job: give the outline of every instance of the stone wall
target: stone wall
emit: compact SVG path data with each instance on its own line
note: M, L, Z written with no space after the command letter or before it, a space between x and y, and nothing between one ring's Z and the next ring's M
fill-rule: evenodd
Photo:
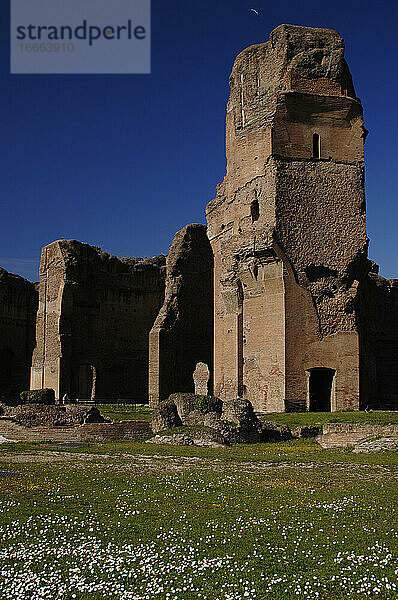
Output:
M360 331L361 387L361 403L363 407L390 409L397 410L398 404L398 280L384 278L373 272L360 285L358 318Z
M324 424L322 430L322 434L317 437L317 442L321 444L324 448L345 447L349 447L356 446L368 440L375 440L375 444L374 450L381 450L385 448L376 446L378 441L388 438L398 441L398 425L383 425L336 423L329 424Z
M359 343L355 308L358 285L368 270L365 210L363 145L367 133L363 126L362 107L355 93L350 73L344 59L344 43L339 34L331 30L282 25L271 33L269 42L249 47L237 57L231 74L226 129L227 174L218 188L217 196L207 207L208 233L215 259L215 321L214 394L225 400L238 395L245 397L260 411L283 411L288 404L303 408L310 406L314 390L329 387L329 409L359 408Z
M10 441L37 442L47 442L71 444L76 443L92 443L110 440L119 441L133 441L142 439L152 434L150 423L146 421L123 421L111 423L90 423L82 425L63 427L25 427L5 419L0 419L0 435Z
M17 275L11 274L0 268L0 396L6 399L18 397L20 392L29 388L30 367L32 358L32 354L35 343L35 322L38 300L38 295L34 284Z
M398 281L379 278L367 257L364 173L364 143L367 133L363 123L362 111L344 55L344 41L338 33L329 29L282 25L272 31L268 42L251 46L239 54L232 69L226 123L227 173L206 210L208 226L190 224L176 234L167 257L149 259L116 257L77 241L60 240L43 248L40 266L39 303L31 380L32 389L54 388L57 399L67 393L73 398L127 398L155 405L173 392L194 392L193 373L198 362L208 365L211 376L209 391L225 401L239 396L251 401L257 411L357 409L361 407L398 408L398 383L396 367L398 359ZM15 394L28 386L27 371L34 342L33 323L37 300L34 284L0 270L0 394Z
M57 399L68 393L70 397L87 398L129 398L143 403L148 400L148 335L164 299L165 256L150 259L132 258L117 258L87 244L69 240L59 240L43 248L40 266L39 307L37 319L37 345L34 352L31 384L33 389L48 387L55 389Z
M213 338L213 255L204 225L194 224L185 227L176 234L170 248L166 265L166 285L165 300L150 334L150 351L149 384L150 403L154 406L174 392L194 392L193 373L198 362L206 363L212 372L213 360L212 356Z

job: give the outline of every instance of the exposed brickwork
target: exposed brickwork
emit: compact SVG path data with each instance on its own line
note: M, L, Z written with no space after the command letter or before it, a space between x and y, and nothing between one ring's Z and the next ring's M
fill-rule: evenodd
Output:
M209 368L205 363L199 362L196 366L193 376L195 392L196 395L201 395L208 396L208 385L210 374Z
M213 306L213 259L211 247L206 234L206 226L198 224L193 224L185 227L175 235L167 257L165 301L150 333L149 403L154 406L174 392L194 392L193 373L198 362L203 362L212 366L213 328L212 324Z
M101 423L106 421L95 406L75 405L56 405L28 404L13 407L9 407L2 405L0 406L3 415L11 419L16 423L27 427L38 426L50 427L57 426L68 426L77 424L92 423Z
M167 258L145 259L117 258L80 242L61 240L44 248L40 265L39 308L37 316L37 345L33 355L32 388L51 387L59 397L131 398L154 405L174 392L194 392L194 370L199 361L210 366L209 392L227 401L242 397L258 411L358 409L362 406L398 408L398 291L397 281L379 278L367 257L364 172L364 143L367 133L363 123L362 111L344 55L344 41L337 32L327 29L282 25L272 31L268 42L251 46L237 56L231 75L226 124L227 174L206 210L208 226L193 224L176 233ZM32 323L36 298L33 285L0 270L0 322L2 366L15 362L10 378L7 365L0 378L0 392L20 391L33 345ZM206 394L205 379L196 372L197 392Z
M110 440L137 440L152 434L149 422L143 421L124 421L112 423L93 423L70 427L24 427L4 419L0 419L0 435L8 439L18 441L33 442L37 441L46 442L98 442Z
M18 397L20 392L29 388L30 370L33 349L35 344L35 323L38 300L37 290L34 284L17 275L11 274L0 268L0 397Z
M398 425L390 425L386 426L376 425L344 424L325 424L323 427L323 434L317 437L317 441L325 448L356 446L359 443L377 437L390 437L398 439Z
M164 256L151 259L130 258L117 258L89 245L74 241L60 240L43 248L40 266L39 308L37 320L37 345L33 355L32 388L50 387L54 389L58 399L66 393L73 398L132 398L137 401L148 401L148 334L163 301L164 293Z
M284 411L286 401L308 407L311 369L326 368L334 374L330 395L332 410L359 407L359 347L357 325L354 310L359 282L368 269L365 213L363 144L366 132L363 126L361 105L355 94L350 73L344 59L344 43L340 35L331 30L282 25L271 33L269 42L248 48L237 57L230 78L231 90L227 111L227 173L215 199L207 207L208 231L215 258L215 347L214 394L225 400L240 394L249 399L257 410Z

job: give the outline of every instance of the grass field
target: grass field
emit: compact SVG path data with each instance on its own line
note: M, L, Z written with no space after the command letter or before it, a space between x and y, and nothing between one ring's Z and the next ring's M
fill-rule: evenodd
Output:
M327 423L345 423L368 424L381 425L398 424L398 411L342 411L340 412L315 412L293 413L266 413L259 415L261 419L275 422L293 427L308 425L317 425L321 426Z
M266 413L259 415L260 419L267 421L271 421L289 426L293 428L298 426L311 425L322 425L326 423L352 423L386 425L389 424L398 424L398 411L372 411L368 412L362 411L346 411L342 412L316 412L294 413ZM128 405L106 404L98 404L97 407L104 416L113 420L150 420L153 410L146 405L137 405L135 407Z
M347 451L325 450L312 441L295 441L218 449L168 447L142 443L118 443L68 448L51 444L3 444L0 468L0 598L21 600L58 599L178 600L335 599L397 599L397 454L391 452L360 455Z
M114 421L127 420L143 420L150 421L152 414L152 410L146 405L133 405L101 404L97 404L96 406L104 417L111 419Z

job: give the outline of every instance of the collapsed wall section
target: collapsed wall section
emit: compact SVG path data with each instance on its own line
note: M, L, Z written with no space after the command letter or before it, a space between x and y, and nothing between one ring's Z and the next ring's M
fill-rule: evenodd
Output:
M173 392L194 392L193 373L198 362L206 363L212 372L213 361L213 255L204 224L191 224L176 233L167 256L166 269L166 287L164 303L150 333L149 397L151 405L156 406L159 401L165 399Z
M29 376L33 350L35 343L35 321L38 302L38 295L35 285L19 276L9 273L5 270L0 268L0 396L5 399L18 397L20 392L29 388Z
M57 399L67 393L73 398L131 399L138 402L146 402L148 397L147 373L148 369L148 335L164 298L165 257L161 256L150 259L132 258L118 258L90 245L70 240L60 240L43 248L40 266L39 307L37 322L37 345L34 353L31 384L33 389L48 387L55 389Z

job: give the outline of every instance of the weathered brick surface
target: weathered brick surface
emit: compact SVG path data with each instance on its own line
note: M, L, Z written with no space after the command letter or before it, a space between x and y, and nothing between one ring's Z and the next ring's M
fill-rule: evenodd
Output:
M3 414L13 420L14 422L27 427L38 426L51 427L55 425L60 426L65 426L88 423L101 423L105 421L104 417L102 416L97 408L93 406L75 405L56 405L34 404L28 404L11 407L2 406Z
M206 396L208 393L208 385L210 374L209 370L208 365L202 362L198 362L196 366L193 376L195 392L196 395L202 395Z
M364 142L367 132L363 124L362 110L344 55L344 41L338 33L329 29L282 25L271 32L269 42L253 45L239 54L232 69L226 124L227 173L206 211L208 226L192 224L177 232L168 255L165 291L165 259L118 258L81 242L60 240L43 248L40 269L39 304L36 327L37 345L33 355L32 388L53 387L57 397L131 398L156 404L174 392L194 392L193 374L198 361L208 364L211 373L208 390L225 401L243 397L259 411L357 409L361 407L398 408L398 283L378 277L367 255L364 183ZM36 297L33 284L0 270L0 393L13 393L27 387L27 367L34 342L33 323ZM197 379L197 392L206 392L205 381ZM328 401L322 407L313 400L317 394Z
M66 393L72 398L132 398L137 401L148 401L148 334L164 299L164 256L151 259L129 258L117 258L87 244L68 240L60 240L43 248L40 267L39 306L37 321L37 345L34 351L32 373L32 388L52 387L59 399Z
M35 343L35 322L38 300L37 290L34 284L17 275L11 274L0 267L0 397L18 397L21 391L29 389L30 371L33 350Z
M191 224L177 232L172 243L167 257L166 270L166 287L164 303L150 333L149 397L151 405L155 406L174 392L194 392L193 374L197 363L202 362L212 366L213 326L213 257L205 226L198 224Z
M387 437L398 438L398 425L390 425L386 426L376 425L345 424L341 423L337 424L324 424L322 435L317 437L317 441L325 448L340 447L346 447L355 446L359 443L373 438L382 437Z
M98 442L110 440L137 440L152 434L149 422L143 421L124 421L112 423L94 423L79 425L72 427L24 427L0 418L0 435L8 439L17 441L70 442Z
M231 90L227 111L227 173L215 199L207 207L208 232L215 259L215 319L214 394L225 400L241 395L251 401L257 411L284 411L286 400L305 407L309 402L308 380L311 369L322 367L333 370L334 376L330 396L332 410L359 407L359 346L357 325L354 311L359 281L365 277L368 268L364 194L363 147L366 132L363 125L361 104L355 94L350 73L344 59L344 43L340 35L331 30L282 25L271 33L269 42L250 47L237 56L230 79ZM314 155L314 133L320 137L319 157Z

